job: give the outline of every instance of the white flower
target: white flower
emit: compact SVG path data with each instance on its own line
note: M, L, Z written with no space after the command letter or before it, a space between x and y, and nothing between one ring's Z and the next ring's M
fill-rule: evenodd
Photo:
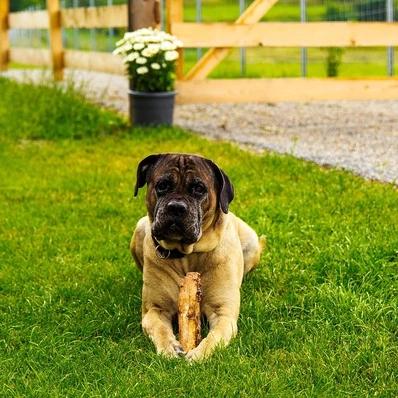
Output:
M165 41L161 43L160 48L163 51L169 51L174 50L178 47L173 43L172 43L169 41Z
M148 68L146 66L142 66L142 67L137 68L137 74L146 74L148 72Z
M155 52L156 54L159 51L160 47L160 45L156 43L150 43L149 45L148 43L148 48Z
M133 49L133 44L129 42L126 42L121 48L125 51L131 51L129 50Z
M150 42L155 43L161 42L162 40L162 38L158 36L154 35L149 36L145 37L145 42L150 43Z
M136 60L136 63L139 64L143 65L144 64L147 62L146 58L140 57L139 56Z
M133 46L134 50L140 50L144 48L146 46L143 43L139 42L140 43L135 43Z
M133 45L131 43L127 42L122 45L117 47L114 51L113 53L116 54L120 54L124 55L133 48Z
M143 29L136 30L134 33L137 35L141 35L146 36L144 35L149 35L153 34L153 29L151 28L141 28Z
M124 39L126 40L130 40L136 37L137 35L136 31L132 31L134 32L126 32L124 35Z
M162 67L165 68L166 68L167 64L166 63L162 63Z
M165 60L168 61L172 61L176 60L179 56L178 52L174 50L172 51L166 51L165 54Z
M157 63L152 63L151 66L151 68L155 70L159 70L160 69L160 65Z
M124 52L121 47L119 47L115 49L112 53L113 55L117 55L122 53Z
M157 54L158 50L153 49L149 48L145 48L142 52L142 56L147 57L151 57Z
M141 52L143 53L141 53L143 57L147 57L147 58L152 56L152 52L147 48L146 48Z
M118 47L124 44L125 42L125 38L122 39L116 42L116 46Z
M125 62L131 62L138 58L139 57L139 53L137 52L133 52L129 54L122 60Z

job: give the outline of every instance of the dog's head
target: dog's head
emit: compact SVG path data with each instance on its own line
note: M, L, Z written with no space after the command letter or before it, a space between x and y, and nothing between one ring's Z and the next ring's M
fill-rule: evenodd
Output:
M191 246L201 238L202 234L218 217L222 212L227 213L229 204L234 196L233 187L227 175L212 161L195 155L185 154L158 154L148 156L139 163L137 171L137 180L134 193L136 197L139 188L148 185L146 200L148 215L151 222L152 236L166 248L171 249L183 246Z

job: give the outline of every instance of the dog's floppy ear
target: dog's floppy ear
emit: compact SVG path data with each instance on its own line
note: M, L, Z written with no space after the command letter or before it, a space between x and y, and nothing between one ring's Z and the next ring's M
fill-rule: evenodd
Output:
M134 196L137 196L139 188L141 188L147 183L149 175L150 170L152 167L159 159L159 158L164 155L158 154L156 155L151 155L142 160L139 164L137 168L137 177L136 184L134 190Z
M218 186L218 199L219 205L222 211L226 214L228 213L228 208L230 204L234 197L234 188L229 178L223 170L218 167L215 163L207 159L208 163L213 170L215 174L217 180Z

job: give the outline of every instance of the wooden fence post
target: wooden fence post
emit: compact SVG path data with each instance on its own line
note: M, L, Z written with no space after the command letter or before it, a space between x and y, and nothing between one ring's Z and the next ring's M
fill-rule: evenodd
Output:
M183 0L167 0L167 31L172 34L172 24L174 23L183 22L184 16L184 9ZM184 56L183 49L179 49L179 58L177 64L176 71L177 79L182 81L184 74L183 70L184 64Z
M4 71L7 70L9 61L9 38L8 34L9 24L9 0L0 0L0 71Z
M160 4L159 0L128 0L128 30L133 31L142 28L152 27L154 28L159 26L160 22Z
M47 0L48 13L49 19L49 31L51 52L54 80L62 80L63 78L64 58L62 36L60 0Z
M128 31L133 31L141 28L145 28L152 27L154 28L159 26L161 20L160 7L160 0L128 0ZM133 120L133 111L132 98L133 97L129 96L129 106L130 120ZM129 86L130 90L133 90L133 82L130 78L129 82Z

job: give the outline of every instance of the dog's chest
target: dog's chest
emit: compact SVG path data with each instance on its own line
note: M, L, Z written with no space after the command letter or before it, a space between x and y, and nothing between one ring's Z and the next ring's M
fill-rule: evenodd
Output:
M204 254L194 253L184 257L180 259L173 259L173 266L178 274L181 276L185 276L189 272L197 272L201 273L204 272L207 265L208 259L206 260L207 256Z

